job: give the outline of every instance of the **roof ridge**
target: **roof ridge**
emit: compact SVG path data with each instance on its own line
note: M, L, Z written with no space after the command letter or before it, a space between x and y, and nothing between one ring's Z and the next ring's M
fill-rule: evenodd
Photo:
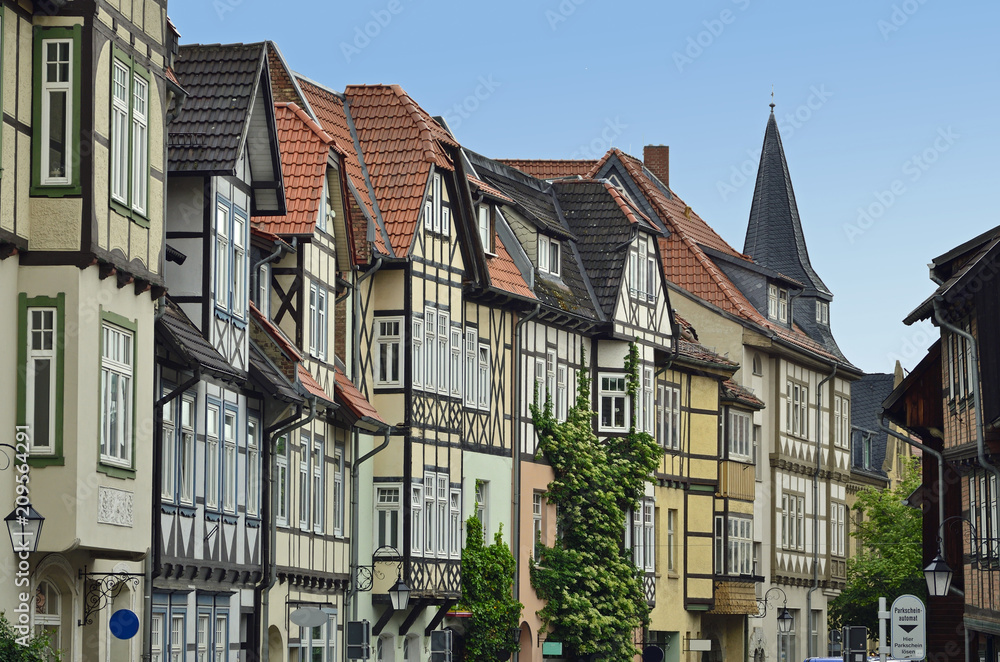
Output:
M639 210L634 208L614 185L610 181L602 179L603 180L595 180L601 182L626 216L632 223L641 224L635 214L637 214L650 225L653 225L649 218ZM583 182L588 180L579 180Z
M433 121L419 105L403 89L399 84L393 84L389 86L417 126L420 135L420 139L424 144L424 158L433 164L437 162L434 152L434 140L445 142L442 136L435 136L428 120ZM454 140L450 138L451 146L459 146Z
M335 144L334 138L327 133L324 129L297 104L293 102L275 102L275 108L286 108L294 113L301 120L327 145Z

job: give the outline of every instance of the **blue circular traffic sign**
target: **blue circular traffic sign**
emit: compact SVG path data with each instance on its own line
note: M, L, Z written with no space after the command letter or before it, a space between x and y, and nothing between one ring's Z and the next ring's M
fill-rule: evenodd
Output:
M137 634L139 626L139 618L133 611L126 609L120 609L112 614L109 620L109 628L112 635L119 639L126 640L130 639Z

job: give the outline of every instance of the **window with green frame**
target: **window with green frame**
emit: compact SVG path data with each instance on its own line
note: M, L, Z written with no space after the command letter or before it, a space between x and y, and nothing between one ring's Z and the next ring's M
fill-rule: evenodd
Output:
M135 58L115 47L111 70L111 91L110 164L109 185L111 206L124 215L148 227L149 183L149 135L151 79L148 71L136 63Z
M30 451L29 464L33 466L62 465L64 461L62 444L63 440L64 349L63 344L65 317L65 295L29 297L22 292L19 296L18 317L18 346L17 353L18 367L17 418L19 426L27 426L30 437Z
M81 98L81 26L36 28L34 33L33 60L34 75L33 86L32 195L55 197L80 194L80 138L81 128L79 122Z
M136 382L135 375L135 352L137 325L129 319L107 311L102 311L102 322L100 332L100 374L99 378L100 410L98 435L99 443L99 471L118 477L134 477L135 423Z

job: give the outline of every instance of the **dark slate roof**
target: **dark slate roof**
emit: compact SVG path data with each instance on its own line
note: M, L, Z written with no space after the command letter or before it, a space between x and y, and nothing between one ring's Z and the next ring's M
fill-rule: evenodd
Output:
M798 280L810 288L829 294L828 289L811 266L795 198L773 107L767 123L743 252L751 256L754 261Z
M879 416L882 410L882 404L893 391L894 375L886 373L864 374L861 379L851 384L851 413L852 437L852 470L868 473L882 477L887 477L882 467L885 458L887 443L887 434L880 429ZM862 448L859 431L865 431L874 434L872 448L872 469L867 471L863 469Z
M540 301L545 305L563 312L590 319L597 319L596 306L590 294L585 272L577 258L572 234L558 214L554 192L549 184L529 177L515 169L465 149L465 151L478 176L514 200L513 209L544 233L562 238L562 252L561 275L557 278L536 272L533 291ZM558 234L552 228L559 228Z
M203 336L181 309L168 298L165 298L164 314L156 321L156 331L158 338L186 360L191 369L197 364L203 371L226 381L243 381L246 376L243 372L230 365L223 357Z
M606 317L610 319L613 315L627 259L633 225L601 181L593 180L568 180L553 182L559 205L572 233L578 237L577 248L600 306Z
M185 45L180 47L175 62L174 72L188 94L180 114L169 126L168 168L170 172L215 172L232 170L240 154L240 148L265 59L265 43L252 44L210 45Z
M294 402L302 402L303 398L265 355L255 342L250 341L250 373L251 377L265 393L282 400Z

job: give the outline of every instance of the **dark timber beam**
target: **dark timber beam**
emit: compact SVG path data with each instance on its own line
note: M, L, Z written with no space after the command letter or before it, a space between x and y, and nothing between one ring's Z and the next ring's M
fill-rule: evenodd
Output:
M434 617L427 626L424 631L424 636L429 636L432 631L436 629L452 606L456 603L456 599L445 599L445 600Z
M412 625L428 604L427 599L420 599L416 605L411 610L400 626L398 636L405 636Z
M391 618L395 611L391 604L389 604L376 623L372 629L373 636L378 636Z

